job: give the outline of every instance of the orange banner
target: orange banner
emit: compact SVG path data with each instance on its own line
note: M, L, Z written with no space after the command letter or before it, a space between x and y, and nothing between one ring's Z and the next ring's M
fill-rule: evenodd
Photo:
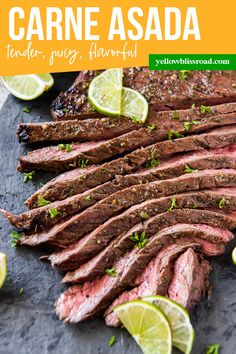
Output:
M44 0L38 1L18 0L1 1L0 10L1 29L0 34L0 75L71 71L104 68L148 65L148 54L153 53L160 54L164 53L175 54L184 53L193 54L236 54L234 34L236 34L235 26L236 0L228 0L224 2L198 0L146 1L137 0L121 1L89 1L77 2L73 0Z

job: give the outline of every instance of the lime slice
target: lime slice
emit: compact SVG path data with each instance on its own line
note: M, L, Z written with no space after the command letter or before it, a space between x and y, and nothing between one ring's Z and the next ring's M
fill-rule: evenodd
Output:
M121 100L122 87L123 69L110 69L105 71L101 74L96 77L91 81L88 92L88 97L91 103L97 111L105 115L117 117L120 116Z
M143 123L146 121L148 114L148 103L146 99L137 91L124 87L122 91L121 116L122 115L131 118L138 122Z
M23 100L32 100L38 97L46 90L47 90L47 84L37 75L18 75L14 76L2 76L1 78L4 85L14 96Z
M236 247L235 247L232 252L232 260L235 265L236 265Z
M171 354L172 350L172 339L171 330L168 321L163 312L153 305L146 302L137 300L138 301L133 301L127 302L115 308L114 311L117 316L141 348L144 354Z
M49 90L54 84L54 80L52 75L50 74L37 74L37 75L44 83L45 87L45 91Z
M191 353L191 351L194 339L194 331L190 321L189 315L185 308L184 308L175 302L167 298L160 296L150 296L142 299L145 301L147 301L153 304L162 310L167 317L172 331L173 341L173 346L174 346L184 353L187 354Z
M6 255L2 253L0 253L0 287L1 289L6 279L7 273L7 262Z

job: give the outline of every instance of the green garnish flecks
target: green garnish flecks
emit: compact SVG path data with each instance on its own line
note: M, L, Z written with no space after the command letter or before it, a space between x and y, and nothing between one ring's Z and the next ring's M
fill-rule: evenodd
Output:
M50 216L53 220L55 218L60 214L56 208L51 208L49 211Z
M184 122L183 127L184 125L184 129L188 131L189 130L191 129L193 125L198 125L202 123L199 121L194 120L192 121Z
M172 114L172 116L171 114L172 119L179 119L180 115L178 111L175 110Z
M199 207L195 204L193 204L192 207L194 209L198 208Z
M45 199L41 196L39 196L38 199L37 203L39 207L45 206L51 204L51 202Z
M105 271L108 275L112 277L116 277L117 276L117 272L115 268L108 268L106 269L105 270Z
M19 290L19 294L22 295L24 292L24 288L20 288Z
M218 344L213 344L209 346L208 345L206 352L206 354L219 354L220 345Z
M22 236L21 233L20 233L17 231L13 231L10 236L11 236L11 243L12 247L16 247L18 243Z
M196 104L194 102L191 106L192 109L196 108Z
M149 219L150 217L151 216L147 213L142 211L140 213L141 218L144 219Z
M172 198L171 204L167 211L170 212L175 208L177 207L176 197Z
M24 107L22 110L22 112L30 114L31 112L31 108L27 107Z
M35 171L31 171L33 172L25 172L24 175L23 183L27 183L32 180L33 180L33 179L35 175Z
M109 346L112 347L117 341L115 336L113 336L115 335L111 336L108 342Z
M160 161L156 160L155 157L155 151L154 149L151 153L150 157L147 161L145 165L146 168L153 168L157 167L160 163Z
M184 172L187 173L195 173L199 171L197 169L193 169L189 166L186 164L185 167Z
M87 159L80 159L79 162L79 164L78 164L80 168L86 168L89 162L89 160Z
M183 136L182 134L177 131L173 130L170 130L168 133L168 140L171 140L175 138L182 138Z
M71 152L73 149L73 145L71 144L60 144L59 143L58 148L66 152Z
M226 202L226 200L223 196L219 202L218 207L221 209L225 206Z
M137 231L129 238L134 242L134 246L140 249L144 248L148 242L148 241L145 231L143 231L140 236Z
M151 130L152 131L156 129L156 125L154 123L146 126L149 130Z
M181 80L186 80L189 76L191 72L190 70L180 70L179 77Z
M92 201L92 199L91 195L88 195L84 197L84 200L88 202Z
M210 113L212 112L212 108L211 107L207 107L207 106L202 105L201 104L200 109L201 114Z

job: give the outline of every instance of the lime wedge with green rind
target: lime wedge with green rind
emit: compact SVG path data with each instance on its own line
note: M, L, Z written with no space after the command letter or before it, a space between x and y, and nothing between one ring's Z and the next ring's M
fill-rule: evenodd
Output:
M172 336L170 326L168 321L164 313L155 306L147 302L138 300L134 301L127 302L115 308L114 312L120 320L124 326L129 332L141 348L144 354L171 354L172 350Z
M1 289L6 279L7 275L7 259L5 254L1 253L0 254L0 287Z
M117 117L120 117L122 86L123 74L123 70L117 68L115 69L109 69L103 72L92 80L89 87L88 93L88 97L93 107L99 112L105 115Z
M148 103L144 96L139 93L138 91L128 88L124 87L122 91L121 111L121 115L132 119L137 122L144 123L146 120L148 116Z
M151 296L143 298L143 301L147 301L153 304L162 310L168 319L172 331L173 345L181 351L186 354L190 354L192 349L194 338L194 330L191 324L189 315L185 308L173 301L165 297L161 296Z

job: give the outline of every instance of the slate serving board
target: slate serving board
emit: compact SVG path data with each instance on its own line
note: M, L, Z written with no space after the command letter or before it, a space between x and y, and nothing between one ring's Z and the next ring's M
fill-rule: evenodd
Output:
M58 320L54 312L54 302L66 287L60 283L61 275L58 271L53 270L49 264L38 260L39 256L46 254L45 250L22 248L11 248L10 235L12 228L0 214L0 251L7 253L9 270L7 282L0 291L0 354L42 354L46 353L65 354L139 354L140 350L129 336L125 330L114 330L106 327L102 319L93 320L77 325L67 325ZM15 136L17 124L21 122L42 122L50 119L49 107L51 102L58 94L62 90L69 87L77 73L55 74L55 85L52 90L33 102L25 103L9 95L0 113L0 206L16 213L21 212L26 209L23 204L25 199L33 193L43 183L49 180L53 176L45 173L38 173L34 181L24 185L22 175L16 171L19 155L27 153L28 147L19 144ZM223 347L221 353L228 354L236 353L236 267L232 265L230 254L234 243L229 246L225 255L213 262L214 270L211 278L212 292L210 299L201 303L192 316L192 320L196 333L193 354L203 354L207 345L214 343L220 343ZM107 343L111 335L116 335L117 342L111 349ZM23 113L22 109L26 106L32 108L31 114ZM24 292L20 294L20 288L24 288Z

